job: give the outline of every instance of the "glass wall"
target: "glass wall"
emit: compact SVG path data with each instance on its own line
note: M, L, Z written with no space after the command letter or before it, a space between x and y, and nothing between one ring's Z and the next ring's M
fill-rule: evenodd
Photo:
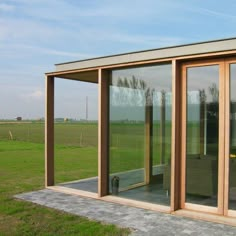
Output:
M55 176L56 184L64 187L96 193L98 192L98 157L98 149L97 145L98 141L98 135L97 112L98 111L97 100L98 93L97 84L83 82L72 80L66 80L57 78L55 81L55 119L54 123L55 135Z
M219 65L210 65L208 66L191 67L187 69L187 117L186 128L187 128L186 141L186 202L210 206L217 206L218 180L218 153L219 101Z
M171 125L171 119L172 103L171 105L172 73L171 64L163 64L161 65L155 65L112 70L111 74L110 95L110 159L109 163L110 167L109 171L110 177L110 193L123 197L143 201L169 205L170 189Z
M235 91L236 85L236 64L230 64L230 90L231 88L230 95L230 149L229 170L229 209L231 209L236 210L236 95Z

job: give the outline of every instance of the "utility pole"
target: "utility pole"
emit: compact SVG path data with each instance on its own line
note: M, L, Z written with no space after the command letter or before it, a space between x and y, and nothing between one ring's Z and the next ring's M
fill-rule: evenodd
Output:
M88 97L86 95L86 121L88 121Z

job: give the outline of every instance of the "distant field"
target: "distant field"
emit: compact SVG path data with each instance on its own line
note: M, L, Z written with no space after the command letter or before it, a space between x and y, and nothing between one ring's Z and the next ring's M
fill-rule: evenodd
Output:
M89 170L90 176L84 176L86 177L97 176L97 160L98 128L97 123L64 123L55 123L55 143L56 147L55 152L55 164L56 182L74 180L85 177L80 173L84 172L82 166L86 164L86 162L81 164L81 158L87 160L90 164L85 168ZM143 123L112 123L110 126L110 172L113 173L140 168L144 168L145 142L145 127ZM16 122L12 123L0 124L0 140L8 140L12 138L13 140L27 142L44 144L44 124L39 122ZM160 126L157 122L153 127L153 164L155 165L160 163ZM167 162L170 157L171 144L170 141L171 127L169 123L166 126L165 154ZM87 151L86 155L80 152L82 149ZM69 162L69 158L74 160ZM64 161L64 165L59 164Z
M97 123L55 123L55 143L60 145L83 146L97 146L98 141L97 140ZM8 140L11 138L9 132L11 132L13 139L19 141L24 141L36 143L44 143L44 123L36 122L24 122L4 123L0 122L0 140Z
M129 170L141 168L144 168L145 159L145 124L143 123L133 124L125 123L113 123L110 127L110 169L111 173L121 172L125 170ZM153 145L152 143L153 151L153 165L160 164L161 160L160 125L159 123L154 123L153 128ZM171 143L171 123L167 123L165 129L165 162L167 163L170 157Z

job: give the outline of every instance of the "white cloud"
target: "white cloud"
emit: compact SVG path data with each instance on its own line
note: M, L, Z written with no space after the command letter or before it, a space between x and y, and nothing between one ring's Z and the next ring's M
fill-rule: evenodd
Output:
M22 94L21 95L20 97L26 102L31 103L35 101L43 101L44 99L44 93L42 89L36 89L38 90L28 91L27 91Z
M30 94L29 95L30 98L40 99L44 97L44 93L40 90L36 90L38 91L35 91Z
M27 0L21 0L15 1L13 0L12 2L18 3L22 12L27 15L36 18L51 20L57 20L67 22L74 22L82 17L92 17L91 20L95 17L105 18L109 18L109 21L113 21L114 18L121 20L130 20L137 18L143 21L148 20L148 16L155 16L155 18L162 17L168 12L172 9L173 11L180 3L176 4L174 0L159 1L153 0L145 0L147 1L139 0L123 0L117 1L97 0L89 1L85 2L61 0L35 0L31 1ZM52 9L55 9L55 14L52 14ZM161 11L157 11L157 9L162 9Z
M213 37L227 37L234 33L235 18L233 10L235 5L234 1L228 1L227 7L221 8L226 4L219 2L203 1L149 0L121 0L117 1L101 0L84 1L66 0L0 0L0 71L0 99L8 101L2 112L8 114L9 107L35 116L43 112L44 82L44 72L53 70L53 64L68 61L138 50L168 46L196 41L196 39L200 41ZM81 91L87 92L88 88L73 90L69 89L70 93L77 94ZM61 112L68 108L60 106ZM77 103L77 99L71 99ZM64 85L60 88L65 89ZM9 93L11 97L9 102Z
M182 43L184 39L180 37L167 37L160 35L147 35L137 34L117 33L111 33L111 35L108 31L107 33L104 32L99 40L104 40L118 42L133 44L138 44L143 46L156 47L167 46L179 44L181 41Z
M26 118L35 118L44 116L44 94L43 89L39 88L35 88L35 86L31 86L27 85L22 86L20 83L15 85L15 83L11 85L2 85L1 83L0 90L1 100L7 102L2 102L1 105L1 110L0 119L5 118L3 119L9 118L13 119L17 116L23 116L24 120Z
M57 55L69 57L81 58L92 57L95 55L93 54L88 54L76 52L70 52L59 50L47 48L35 46L27 45L21 45L20 47L24 49L28 49L38 53L50 55Z
M5 58L17 59L35 54L38 57L44 55L57 56L61 58L53 62L58 62L72 60L76 59L76 60L93 57L102 56L96 51L90 51L89 44L93 49L95 41L94 37L97 36L96 39L97 49L108 44L120 45L121 44L131 45L141 48L154 48L179 44L184 41L182 37L168 37L153 33L149 34L126 32L116 29L99 27L77 27L77 30L52 26L41 23L43 22L12 19L8 20L3 18L0 22L3 26L0 32L0 42L1 40L0 49L1 55ZM84 45L89 53L82 52ZM125 52L126 48L122 51L117 52ZM130 50L135 50L131 48Z
M6 4L4 3L0 3L0 11L6 11L7 12L12 11L16 8L12 5Z
M194 12L209 16L215 16L221 18L232 20L236 20L236 15L232 15L228 13L225 13L223 12L210 9L198 7L193 8L189 8L187 7L186 9L191 11Z
M40 22L35 20L20 19L14 18L2 17L0 20L1 30L0 35L0 39L1 41L12 42L16 41L20 42L22 41L27 42L31 42L35 41L36 43L39 42L48 42L48 40L54 38L58 37L62 35L60 31L55 27L51 27L46 24Z
M125 30L127 29L120 24L133 24L138 25L148 21L153 22L161 22L163 19L168 20L165 15L166 10L170 11L176 8L176 4L171 0L157 2L153 0L141 1L136 1L135 11L133 7L134 1L121 1L121 3L105 0L82 3L63 0L36 0L32 1L24 0L9 0L11 4L15 5L21 17L7 17L0 19L1 30L0 33L0 45L4 45L0 52L3 57L18 59L25 55L25 57L35 54L55 56L61 57L54 62L68 61L72 58L77 60L87 58L105 55L107 53L101 54L101 48L111 44L118 48L121 45L122 50L114 50L113 53L125 52L129 46L131 50L151 48L155 48L183 43L183 37L165 37L161 32L151 31L144 34L138 29L134 31ZM97 48L97 51L90 50L89 44L92 49ZM55 14L51 13L54 8ZM143 7L147 5L153 7ZM122 46L126 44L126 49ZM157 5L160 10L157 11Z

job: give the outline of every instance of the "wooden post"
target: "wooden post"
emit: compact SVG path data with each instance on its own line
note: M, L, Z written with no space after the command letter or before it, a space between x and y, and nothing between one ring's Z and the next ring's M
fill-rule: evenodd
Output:
M99 108L98 113L98 193L99 197L103 196L108 195L109 191L109 75L107 71L102 71L104 70L100 69L98 71L98 85L99 89L98 96L98 103L99 101L98 108Z
M172 63L172 127L171 150L171 174L170 178L171 184L171 199L170 203L171 211L174 211L180 208L181 198L181 114L181 100L182 102L181 95L182 95L181 90L180 64L175 61L177 60L173 60Z
M45 186L53 186L54 184L54 77L48 76L46 76L45 87L46 88L45 95Z
M161 164L164 164L165 162L165 119L166 121L165 113L166 109L165 108L165 91L162 91L161 94L161 106L160 123L160 144L161 142L160 148Z
M228 213L231 212L229 208L229 204L230 196L229 198L230 182L230 148L232 144L230 143L231 139L230 134L232 131L232 127L230 123L231 121L231 100L231 88L232 84L231 81L232 79L230 73L230 63L232 63L232 61L226 61L224 66L225 72L225 92L224 96L225 102L225 151L224 155L225 159L224 178L224 215L232 216Z
M200 91L200 155L204 155L205 153L205 130L206 132L205 125L205 120L206 114L205 116L206 106L206 102L205 91Z
M146 97L145 117L145 183L148 184L151 182L152 174L152 170L153 156L152 152L153 140L153 108L152 93L150 96Z
M204 118L204 155L208 154L207 153L207 105L205 101L204 113L205 117Z

